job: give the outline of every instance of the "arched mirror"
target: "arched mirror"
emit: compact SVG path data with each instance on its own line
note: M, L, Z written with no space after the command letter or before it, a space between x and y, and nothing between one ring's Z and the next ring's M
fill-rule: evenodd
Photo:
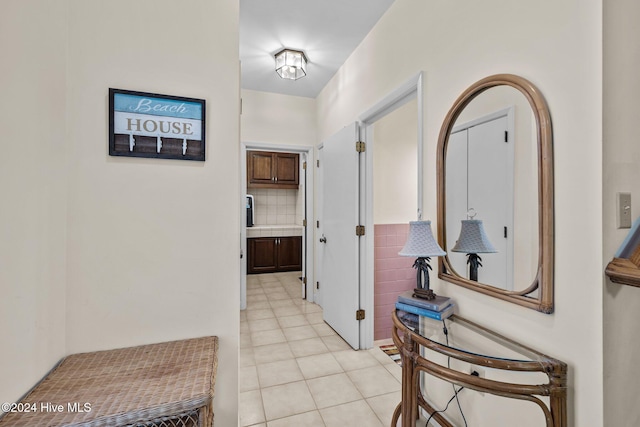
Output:
M447 115L441 129L438 144L438 241L448 254L440 259L439 277L444 280L495 297L546 313L553 312L553 179L552 132L549 111L543 97L535 86L524 78L507 74L489 76L472 85L457 99Z

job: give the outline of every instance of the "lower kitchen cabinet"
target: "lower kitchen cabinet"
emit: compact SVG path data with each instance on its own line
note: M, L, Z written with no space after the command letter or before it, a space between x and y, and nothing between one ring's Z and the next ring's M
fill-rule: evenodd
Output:
M267 273L287 271L297 271L302 269L302 236L293 236L291 237L271 237L249 238L247 246L248 253L247 262L247 274Z

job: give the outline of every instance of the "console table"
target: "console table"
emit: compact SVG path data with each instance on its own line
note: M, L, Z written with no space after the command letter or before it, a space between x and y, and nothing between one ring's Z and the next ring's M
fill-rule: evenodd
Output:
M543 413L547 427L567 427L566 400L566 379L567 367L565 363L547 356L457 315L453 315L445 321L446 330L442 322L394 310L392 316L394 325L392 330L393 340L401 355L402 367L402 401L394 411L391 426L395 427L400 416L404 427L415 427L419 414L419 406L431 415L435 410L424 397L421 385L421 373L425 373L458 386L503 397L528 401L538 406ZM455 360L458 366L477 367L483 369L519 372L519 379L524 372L535 376L546 375L548 382L541 384L513 383L471 375L470 370L453 369L448 366ZM431 418L444 427L455 427L444 417L438 412ZM447 359L444 365L431 359ZM549 404L539 398L547 395ZM443 356L431 357L438 354Z

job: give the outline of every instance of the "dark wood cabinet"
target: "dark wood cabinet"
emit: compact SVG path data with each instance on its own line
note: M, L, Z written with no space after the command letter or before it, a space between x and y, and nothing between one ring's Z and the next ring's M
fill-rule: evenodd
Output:
M302 236L293 236L291 237L271 237L249 238L247 246L248 253L247 262L247 274L254 274L302 270Z
M274 188L297 189L299 185L299 154L293 153L287 153L256 151L247 151L247 188Z

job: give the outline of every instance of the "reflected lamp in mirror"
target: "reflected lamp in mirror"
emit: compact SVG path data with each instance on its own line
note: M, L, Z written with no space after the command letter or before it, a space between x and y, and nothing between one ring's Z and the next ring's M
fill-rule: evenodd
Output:
M497 251L491 243L484 229L482 220L467 219L462 221L461 233L456 243L450 251L457 252L467 253L467 264L469 264L469 279L478 282L478 267L482 266L482 260L478 254L483 253L496 253Z
M438 244L435 240L431 228L431 221L428 220L424 221L411 221L409 233L406 244L397 255L417 258L413 265L417 271L415 295L422 298L430 300L435 298L435 293L430 289L429 280L429 271L432 267L429 265L430 257L437 256L443 256L447 254Z

